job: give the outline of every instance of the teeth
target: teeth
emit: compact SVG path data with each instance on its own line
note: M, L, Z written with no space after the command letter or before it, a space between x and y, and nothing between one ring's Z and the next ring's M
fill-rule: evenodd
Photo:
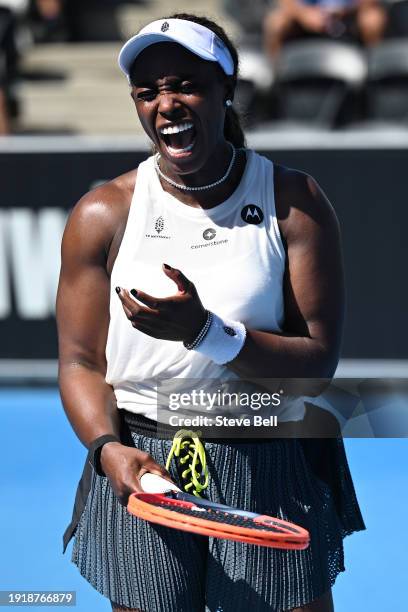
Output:
M195 143L195 139L193 142L186 147L181 149L174 148L168 145L167 146L168 151L173 154L182 153L190 151L193 147Z
M177 125L165 127L160 130L162 134L174 134L182 132L191 129L193 126L193 124L189 122L185 122L187 123L182 123Z

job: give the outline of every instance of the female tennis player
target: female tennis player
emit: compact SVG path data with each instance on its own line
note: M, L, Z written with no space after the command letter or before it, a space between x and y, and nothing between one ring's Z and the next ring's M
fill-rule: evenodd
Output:
M240 611L251 607L259 612L293 610L328 612L333 609L331 588L339 572L343 571L343 537L364 528L341 440L216 440L203 443L210 481L204 494L209 500L291 521L309 530L310 546L304 550L281 550L191 534L142 521L125 510L130 494L142 491L140 479L147 472L184 486L176 460L164 468L173 441L156 433L157 380L182 378L226 381L257 378L332 377L338 361L342 329L344 296L339 228L333 209L311 176L277 165L245 147L244 135L232 103L238 68L237 51L223 30L211 20L182 13L151 23L125 44L118 60L127 77L139 119L154 148L154 154L135 169L86 194L71 211L62 242L62 266L57 303L60 355L60 387L63 404L75 431L90 453L78 490L72 521L64 536L65 547L74 534L73 560L84 577L111 602L113 610L156 612ZM304 402L294 402L279 418L293 421L304 418Z

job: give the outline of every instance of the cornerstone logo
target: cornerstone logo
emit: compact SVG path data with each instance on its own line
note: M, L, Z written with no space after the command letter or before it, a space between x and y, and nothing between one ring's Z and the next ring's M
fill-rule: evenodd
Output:
M190 249L200 249L200 248L216 246L227 243L228 239L219 240L215 240L217 232L214 228L207 228L203 231L202 236L205 241L204 243L191 245Z
M216 235L216 230L212 228L207 228L203 233L203 237L204 239L209 241L214 239Z

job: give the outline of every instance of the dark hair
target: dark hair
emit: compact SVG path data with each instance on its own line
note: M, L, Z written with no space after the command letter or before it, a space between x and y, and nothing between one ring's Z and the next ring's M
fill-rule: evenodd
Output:
M218 36L226 46L231 54L234 66L234 74L230 77L233 90L235 89L238 76L238 68L239 64L238 53L234 45L222 27L213 21L205 17L187 13L175 13L163 18L166 19L181 19L193 22L208 28ZM245 137L241 123L240 117L234 106L226 107L226 114L224 128L224 136L226 140L232 143L236 148L245 147Z

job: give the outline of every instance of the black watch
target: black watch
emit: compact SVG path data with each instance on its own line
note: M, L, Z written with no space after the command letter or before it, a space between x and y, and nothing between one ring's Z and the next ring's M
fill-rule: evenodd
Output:
M114 441L116 442L120 442L119 437L109 434L98 437L90 444L88 451L88 455L87 459L90 464L99 476L105 476L100 463L100 459L102 448L106 443Z

